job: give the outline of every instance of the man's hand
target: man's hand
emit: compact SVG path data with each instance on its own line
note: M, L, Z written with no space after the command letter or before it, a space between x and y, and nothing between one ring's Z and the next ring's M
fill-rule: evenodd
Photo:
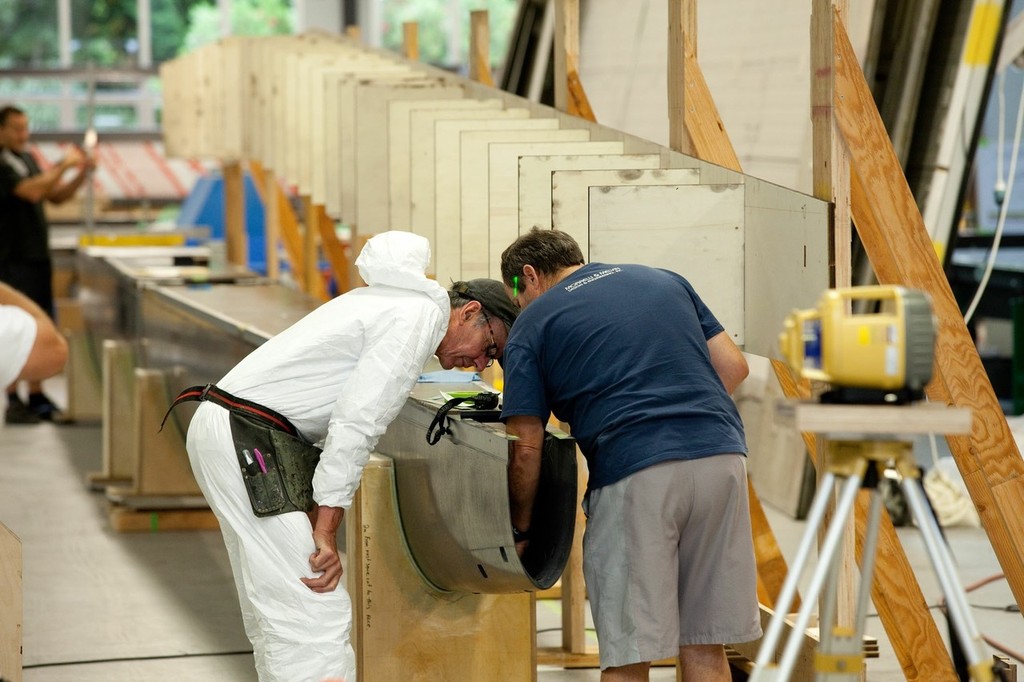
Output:
M69 169L84 164L85 158L81 151L76 147L71 147L59 164L65 169Z
M308 514L313 529L312 535L316 551L308 557L312 571L322 574L314 578L300 578L302 582L314 592L325 593L334 591L338 586L343 570L337 548L336 533L344 514L344 510L336 507L320 506Z
M313 536L316 550L309 558L310 567L315 572L321 572L321 575L315 578L301 578L302 582L314 592L323 593L334 591L339 584L343 571L336 544L336 536L333 532L329 533L314 531Z

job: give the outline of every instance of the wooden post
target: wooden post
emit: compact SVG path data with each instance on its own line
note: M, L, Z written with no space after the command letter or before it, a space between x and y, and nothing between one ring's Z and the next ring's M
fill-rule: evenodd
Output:
M469 58L469 77L473 80L489 86L495 86L490 68L489 49L489 35L488 12L484 10L471 11L471 28Z
M585 457L577 450L577 488L578 492L577 513L573 542L569 557L561 578L562 590L562 649L573 654L586 654L586 625L585 621L586 599L586 591L583 573L582 542L586 524L585 518L582 512L581 502L587 486L586 474L587 470Z
M552 0L555 6L554 61L554 98L555 108L561 111L568 112L569 103L568 86L568 72L578 63L579 43L578 35L579 25L579 0Z
M697 47L696 0L669 0L669 23L668 44L669 48L668 77L669 133L669 147L678 152L699 157L694 148L685 124L686 90L685 84L687 75L686 62L688 58L692 61L696 61Z
M685 44L669 43L669 75L670 131L677 130L675 137L669 141L681 145L674 150L741 172L741 166L726 132L697 60L696 49L696 17L695 0L669 0L669 40L683 39ZM685 38L687 33L692 34L693 40ZM685 127L685 135L677 131ZM685 150L682 146L685 141L689 145ZM681 114L683 119L672 120Z
M231 161L223 163L226 256L229 263L245 266L248 262L247 251L247 239L245 231L244 178L241 163L237 161Z
M833 46L836 39L832 19L834 10L844 17L848 15L848 0L813 0L811 19L811 113L813 144L813 195L833 204L830 257L830 287L845 287L851 284L851 248L852 234L850 204L850 160L836 127L833 99L835 84Z
M931 401L971 408L975 417L970 435L946 437L1019 608L1024 606L1024 517L1019 512L1024 495L1024 463L936 255L920 214L839 17L832 17L836 27L836 86L835 93L836 119L851 155L853 174L853 214L856 227L880 282L916 287L929 293L939 325L936 346L935 376L926 389Z
M555 9L555 108L596 123L596 117L591 107L579 76L579 0L556 0Z
M412 61L419 61L418 26L417 22L403 22L403 53L405 58Z
M327 298L319 268L319 256L317 240L317 236L320 231L319 220L319 214L309 195L302 195L301 199L304 217L302 255L304 278L304 289L311 294L317 296L323 300Z

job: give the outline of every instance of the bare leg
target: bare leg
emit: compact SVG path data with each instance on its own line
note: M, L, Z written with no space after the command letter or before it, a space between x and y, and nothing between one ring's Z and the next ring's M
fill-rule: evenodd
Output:
M683 681L720 682L731 682L731 674L725 653L723 645L692 645L688 646L681 646L679 651L681 675Z
M601 682L647 682L649 679L649 674L650 662L645 662L630 665L604 669L601 673Z

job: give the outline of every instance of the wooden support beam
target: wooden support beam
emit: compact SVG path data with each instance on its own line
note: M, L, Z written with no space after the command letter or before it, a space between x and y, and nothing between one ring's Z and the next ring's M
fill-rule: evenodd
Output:
M1024 607L1024 515L1019 513L1024 494L1024 462L972 341L884 127L839 15L834 15L836 82L834 100L837 122L850 152L852 164L852 202L855 225L880 282L919 288L930 294L939 327L936 346L935 376L926 389L931 401L973 409L974 427L969 436L950 436L946 438L1019 607Z
M748 492L751 522L757 568L757 585L758 601L763 607L774 608L783 584L788 573L788 567L751 479L748 476ZM800 608L800 595L795 595L790 610L795 611Z
M406 59L413 61L418 61L420 55L418 37L418 23L413 21L403 22L403 54Z
M314 206L317 214L317 222L321 244L326 257L332 269L338 288L338 293L342 294L351 289L351 268L345 246L338 237L335 228L335 223L327 214L323 206L318 204Z
M484 10L471 11L471 26L469 60L469 78L488 86L495 86L490 68L490 61L489 54L490 50L488 12Z
M276 187L277 182L272 172L268 172L258 161L249 161L249 167L256 187L264 207L265 258L267 278L277 279L280 275L280 265L278 251L278 244L280 236L279 194Z
M289 199L277 181L270 183L276 197L278 224L294 281L304 290L305 276L303 253L303 242L298 221Z
M669 54L668 71L669 147L678 152L703 158L694 148L692 140L686 126L686 79L688 75L686 68L687 58L695 63L697 51L697 25L696 20L697 0L668 0L668 13L669 19L668 36Z
M231 161L223 163L225 238L226 256L229 263L245 266L248 262L247 251L247 239L245 229L244 182L243 170L240 161Z
M830 202L833 208L829 255L830 287L850 287L852 264L852 234L850 204L850 181L849 156L837 131L833 104L834 84L833 47L836 40L832 20L834 11L845 17L848 13L848 0L813 0L811 19L811 112L813 147L813 193L817 198Z

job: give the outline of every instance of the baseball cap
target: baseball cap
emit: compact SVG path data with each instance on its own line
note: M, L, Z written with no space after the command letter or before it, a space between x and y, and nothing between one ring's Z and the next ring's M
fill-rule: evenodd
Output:
M500 319L509 331L519 313L519 309L508 296L502 283L493 279L479 278L466 281L459 281L452 284L451 291L465 298L477 301L486 309L487 313Z

